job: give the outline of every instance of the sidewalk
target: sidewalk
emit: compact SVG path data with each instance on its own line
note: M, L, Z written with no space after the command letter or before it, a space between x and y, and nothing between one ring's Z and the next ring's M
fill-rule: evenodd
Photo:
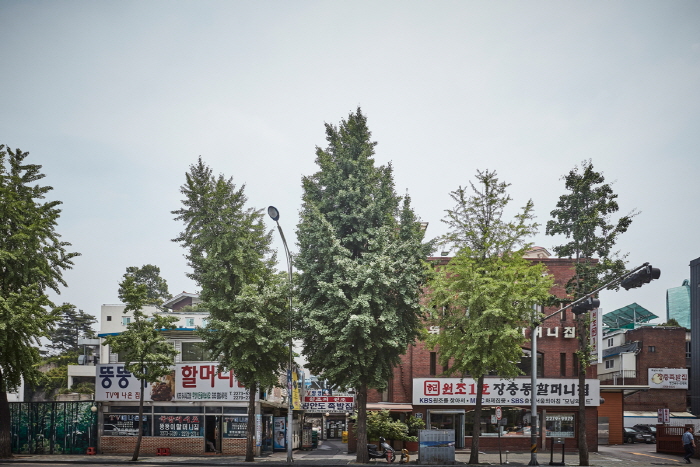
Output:
M246 462L244 456L209 455L193 456L140 456L137 464L154 465L193 465L197 466L216 465L250 466L256 464L263 464L267 467L279 465L287 465L287 452L273 452L256 458L254 463ZM317 467L356 464L356 454L347 452L347 445L331 440L321 442L318 449L307 451L296 450L293 454L294 465L303 466L307 465ZM42 463L81 464L131 464L131 454L113 455L20 455L13 459L0 461L0 464ZM531 459L531 452L497 452L480 452L479 459L481 465L528 465ZM591 452L590 457L591 466L610 467L626 467L630 465L680 465L681 457L677 463L667 462L638 462L616 458L609 453L601 453ZM455 453L455 464L467 464L470 456L469 450L460 450ZM550 452L538 452L537 459L540 465L550 465ZM565 464L574 466L578 465L578 453L566 453ZM412 453L409 464L415 466L422 465L416 453ZM387 464L383 459L371 460L371 465ZM555 453L553 462L561 462L561 453Z

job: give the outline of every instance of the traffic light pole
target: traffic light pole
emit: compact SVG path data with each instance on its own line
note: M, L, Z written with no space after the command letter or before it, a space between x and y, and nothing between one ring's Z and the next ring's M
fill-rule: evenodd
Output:
M528 465L539 465L537 458L538 417L537 410L536 390L537 382L537 341L536 330L544 321L564 311L569 308L573 308L577 305L585 304L592 297L602 290L618 282L621 282L646 268L651 268L648 262L610 281L593 291L539 320L534 319L531 325L531 420L531 459ZM652 278L659 278L658 274Z

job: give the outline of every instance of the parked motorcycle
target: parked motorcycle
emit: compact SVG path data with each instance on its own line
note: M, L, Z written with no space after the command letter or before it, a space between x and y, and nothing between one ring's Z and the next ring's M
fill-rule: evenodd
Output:
M387 463L393 463L396 458L396 453L394 449L386 442L385 438L380 437L379 441L382 448L381 452L378 450L377 445L373 444L367 444L368 454L370 459L377 458L382 458L386 459ZM403 464L409 462L408 451L404 448L401 453L401 458L399 463Z

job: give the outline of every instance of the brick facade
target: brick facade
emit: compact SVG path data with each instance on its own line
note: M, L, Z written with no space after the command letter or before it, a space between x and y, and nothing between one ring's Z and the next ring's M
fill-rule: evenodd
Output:
M636 357L636 378L626 378L625 384L634 385L648 385L648 368L686 368L685 350L686 332L685 328L679 327L650 326L642 327L626 332L625 337L626 342L639 342L640 350ZM675 389L650 389L624 397L624 408L628 411L655 411L660 408L667 408L674 412L686 411L687 407L686 396L688 391Z
M157 455L157 448L170 448L171 455L183 456L192 455L201 455L205 453L205 442L203 437L187 438L151 437L143 436L140 451L140 455ZM99 449L101 454L129 454L133 453L136 445L137 437L127 436L101 436L99 444ZM222 454L227 455L245 455L246 445L246 439L232 439L224 438L222 441Z
M544 378L577 378L578 372L575 366L575 353L579 347L574 316L568 309L561 314L553 316L541 324L541 332L537 339L538 358L543 359ZM371 390L368 394L368 402L413 403L413 379L440 375L443 371L438 362L435 373L431 373L431 350L422 342L415 342L401 358L401 362L395 369L393 378L389 383L386 394ZM566 297L565 286L574 271L572 260L553 258L532 258L533 263L544 263L548 271L554 278L555 283L551 290L552 294L562 298ZM598 426L597 421L597 407L588 407L586 411L586 431L588 444L590 451L597 451ZM510 437L501 441L505 449L516 450L530 450L530 437ZM559 413L578 413L578 407L546 407L538 406L538 410L545 410L548 414ZM480 437L480 447L487 449L497 449L499 441L497 437ZM566 450L577 450L577 440L566 438ZM586 378L597 378L596 366L592 365L587 371ZM422 413L425 420L427 412L427 406L414 406L414 413ZM473 406L453 407L431 407L431 409L463 408L467 411L472 410ZM560 307L552 307L544 310L545 314L549 315L557 311ZM429 260L445 263L450 258L429 258ZM524 334L529 340L531 331L525 328ZM471 438L465 437L465 446L470 446ZM529 350L530 346L529 341L522 347Z

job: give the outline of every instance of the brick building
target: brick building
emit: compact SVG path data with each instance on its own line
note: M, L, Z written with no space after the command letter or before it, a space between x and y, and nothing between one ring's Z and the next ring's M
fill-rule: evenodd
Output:
M368 407L391 409L392 404L401 404L403 412L394 414L403 418L408 410L424 419L428 428L455 429L456 435L455 443L458 448L470 445L473 420L474 380L442 377L443 369L438 364L439 359L436 351L428 349L421 341L409 347L385 392L372 391L368 396ZM538 439L540 446L549 446L549 437L566 437L566 450L577 449L578 387L578 366L575 352L579 349L574 317L569 309L544 321L536 330L538 387L543 391L538 394L538 416L543 429ZM531 442L530 423L529 376L523 376L510 381L488 376L484 383L490 387L483 397L481 447L491 449L499 447L498 427L490 422L496 406L501 407L505 424L502 428L500 442L503 450L529 450ZM527 256L531 261L544 264L555 281L550 293L561 298L566 296L564 287L573 273L573 260L551 258L543 248L536 248ZM586 432L589 449L597 452L597 407L600 401L595 364L587 370L586 381L590 388L586 417L588 422ZM526 375L531 373L530 346L528 341L523 347L522 369ZM436 257L428 260L445 265L450 258ZM555 313L558 307L543 309L546 316ZM529 339L532 330L524 328L523 333ZM432 390L439 397L424 397ZM410 409L403 408L410 403Z

